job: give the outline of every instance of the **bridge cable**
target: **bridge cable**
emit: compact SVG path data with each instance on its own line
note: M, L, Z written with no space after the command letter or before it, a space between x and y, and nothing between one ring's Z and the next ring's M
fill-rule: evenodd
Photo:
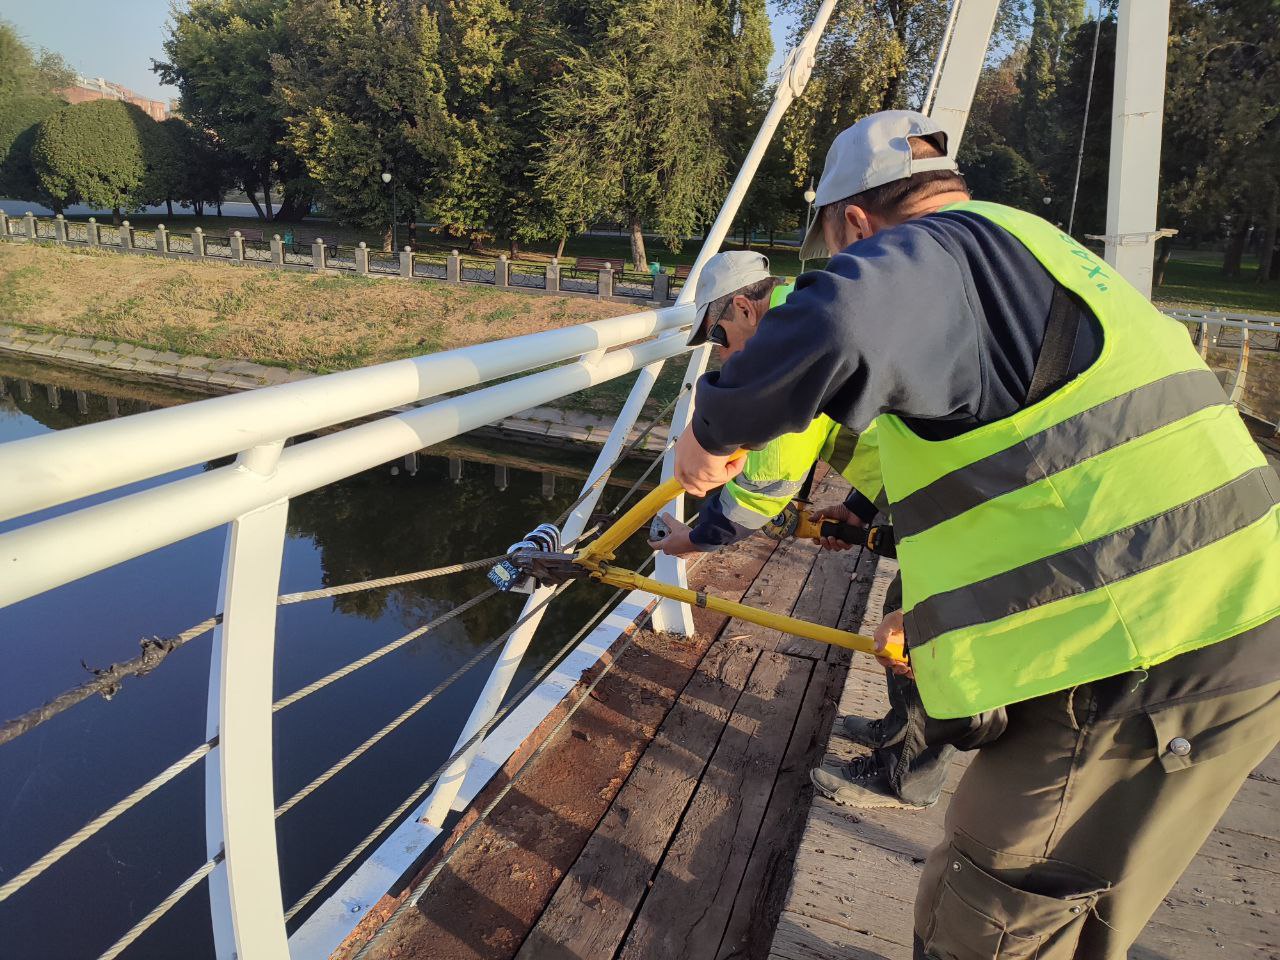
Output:
M512 709L531 687L527 684L494 715L494 716L437 768L434 773L394 810L320 880L286 911L285 920L290 920L309 903L337 876L359 857L361 853L429 791L446 769L485 735L499 719ZM479 656L466 666L468 668L507 639L517 628L541 611L576 580L557 587L554 592L520 618L506 631L480 652ZM576 642L583 635L581 630L572 642Z
M214 737L194 749L85 825L15 876L0 886L0 903L17 892L55 863L118 817L136 805L208 754L217 744L218 738Z
M488 734L511 711L550 673L590 630L596 626L615 601L626 591L619 587L587 620L582 628L568 641L511 697L496 711L494 715L434 771L432 775L390 814L301 898L286 911L285 918L289 921L323 890L381 835L428 792L448 768ZM556 591L514 624L500 639L504 639L530 617L551 602L568 585L561 585ZM638 571L643 573L657 556L652 553Z
M101 955L96 960L113 960L117 957L171 909L174 905L203 880L225 859L224 852L221 851L207 861L177 887L172 892Z
M108 700L119 691L122 679L147 675L176 650L213 629L222 622L222 614L217 614L169 638L153 637L139 640L143 652L136 657L100 669L88 668L95 674L94 678L64 692L42 705L4 723L0 728L0 745L7 743L98 693ZM284 605L406 583L488 567L501 560L502 555L415 572L280 596L277 603Z

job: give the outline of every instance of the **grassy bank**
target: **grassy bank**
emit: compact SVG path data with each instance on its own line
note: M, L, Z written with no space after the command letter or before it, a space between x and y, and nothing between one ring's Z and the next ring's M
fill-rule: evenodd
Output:
M0 315L5 321L38 330L96 337L184 353L257 362L327 372L535 332L630 312L628 305L568 297L540 296L426 282L409 282L181 262L110 252L0 243Z
M1257 258L1252 256L1245 259L1241 278L1226 278L1221 275L1221 253L1190 251L1177 251L1167 265L1163 283L1154 290L1153 298L1158 302L1203 309L1213 307L1223 310L1256 313L1280 314L1280 282L1257 283Z

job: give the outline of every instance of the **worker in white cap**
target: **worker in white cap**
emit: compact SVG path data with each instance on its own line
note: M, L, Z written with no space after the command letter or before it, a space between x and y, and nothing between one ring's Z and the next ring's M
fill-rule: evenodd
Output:
M850 469L858 434L842 428L825 415L819 415L805 429L780 436L748 455L744 470L705 502L693 528L664 513L665 535L653 542L654 548L674 556L713 551L741 540L762 529L797 497L801 498L817 460L823 459L840 473ZM767 257L755 251L728 251L717 254L707 262L698 279L695 300L696 310L689 341L692 347L709 341L717 346L722 362L741 350L754 333L767 310L784 302L795 286L771 274ZM871 498L859 495L863 525L877 512Z
M697 384L693 422L677 443L676 477L694 494L722 484L739 468L732 454L806 425L821 413L854 430L876 419L882 472L903 580L903 608L880 623L876 642L903 641L928 716L946 721L1004 707L1005 733L980 749L950 801L943 842L926 860L914 914L917 958L1026 957L1120 960L1256 764L1272 752L1280 726L1280 482L1182 329L1087 248L1032 213L970 199L940 127L919 113L892 111L866 117L835 138L817 189L818 214L802 255L831 254L826 269L802 275L787 302L766 314L748 345ZM815 785L834 796L861 771L837 766L814 774Z

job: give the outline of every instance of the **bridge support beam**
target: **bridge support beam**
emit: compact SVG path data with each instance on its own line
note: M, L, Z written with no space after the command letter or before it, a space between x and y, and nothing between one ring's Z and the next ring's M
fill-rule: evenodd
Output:
M1169 0L1119 0L1118 19L1104 259L1145 296L1151 295L1159 179L1159 170L1168 41Z
M272 748L272 712L276 613L289 501L279 500L244 514L230 523L218 600L223 619L213 636L207 718L207 736L218 738L217 747L206 760L206 845L209 858L223 852L225 859L208 878L217 960L289 960L275 832ZM284 443L275 441L242 453L237 462L238 469L265 477L273 474Z

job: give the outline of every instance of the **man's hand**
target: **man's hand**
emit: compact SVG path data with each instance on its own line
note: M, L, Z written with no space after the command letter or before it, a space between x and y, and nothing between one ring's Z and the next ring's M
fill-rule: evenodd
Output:
M859 527L866 527L865 522L842 503L817 508L810 513L810 519L816 521L827 519L846 523ZM828 536L814 538L814 542L828 550L841 551L850 549L853 545L837 538Z
M660 540L649 540L649 545L654 549L667 555L681 557L701 552L690 538L691 528L687 525L676 519L669 513L663 513L661 518L671 530L668 536Z
M896 649L906 651L905 634L903 626L903 611L899 609L887 614L876 629L874 639L878 662L898 675L915 678L910 663L877 655L892 645Z
M725 484L741 471L745 463L745 456L733 461L732 456L719 456L708 453L698 442L691 428L687 428L678 438L675 449L675 463L674 474L686 491L699 496L705 496L708 492Z

